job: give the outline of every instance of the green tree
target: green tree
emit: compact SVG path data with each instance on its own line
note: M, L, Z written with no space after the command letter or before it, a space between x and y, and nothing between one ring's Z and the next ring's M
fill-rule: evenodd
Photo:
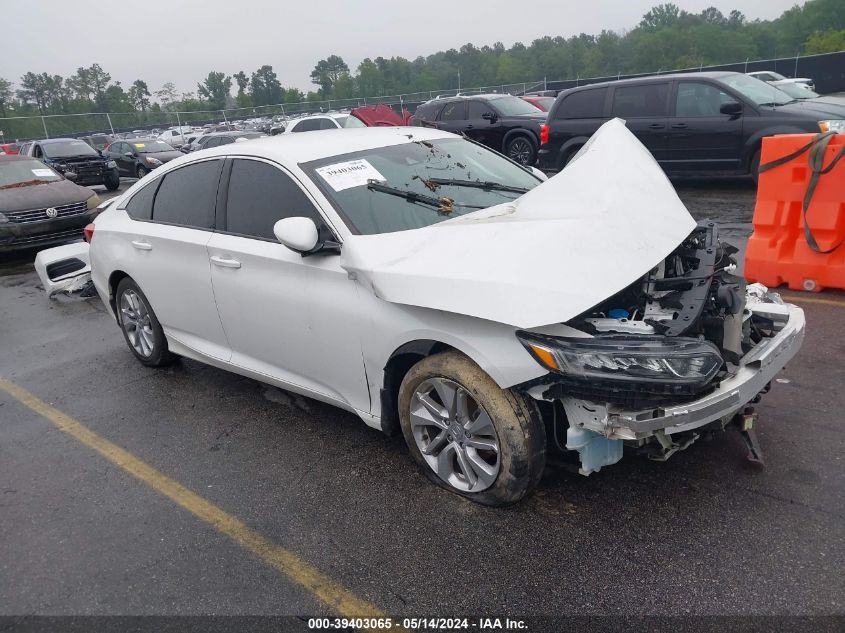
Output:
M250 96L252 101L252 105L258 106L263 105L274 105L283 102L283 90L276 74L270 65L265 65L253 72L250 78Z
M340 56L333 54L325 59L318 61L310 75L312 83L319 85L324 98L331 93L332 88L342 74L348 74L349 70L348 66Z
M240 71L232 76L238 87L236 98L237 105L242 108L249 107L252 103L249 95L247 92L250 82L249 78L244 71Z
M149 99L151 95L147 83L139 79L134 81L132 85L129 89L127 95L128 100L135 110L146 111L150 104L150 100Z
M166 82L162 87L162 88L154 93L158 98L165 109L172 104L177 101L178 95L174 82Z
M830 29L813 33L806 41L804 48L807 54L816 54L840 51L845 50L845 29L837 30Z
M232 78L221 72L210 72L207 77L202 83L198 84L198 95L202 98L208 101L212 108L217 109L222 109L226 107L226 101L229 96L232 83Z
M7 108L11 103L14 95L12 89L12 83L6 80L7 79L0 78L0 116L4 117L4 118L8 116Z

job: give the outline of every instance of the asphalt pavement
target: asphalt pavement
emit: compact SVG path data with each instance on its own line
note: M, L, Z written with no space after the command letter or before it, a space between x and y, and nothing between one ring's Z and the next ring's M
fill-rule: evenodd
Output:
M342 591L386 614L424 616L719 615L842 615L845 608L845 436L842 429L845 296L838 292L812 295L789 292L808 313L805 347L784 371L760 405L759 437L767 464L762 469L747 462L741 436L732 432L699 442L663 464L632 456L587 478L550 466L536 492L515 507L485 509L432 485L416 469L401 438L386 438L344 411L188 360L162 370L144 369L130 354L113 320L98 299L47 300L32 267L33 252L0 259L0 377L31 394L30 400L0 388L0 615L179 615L336 614L343 602L332 591ZM726 224L725 238L741 246L749 233L755 192L749 182L677 182L679 193L696 217L710 217ZM182 487L194 495L169 493L165 483Z

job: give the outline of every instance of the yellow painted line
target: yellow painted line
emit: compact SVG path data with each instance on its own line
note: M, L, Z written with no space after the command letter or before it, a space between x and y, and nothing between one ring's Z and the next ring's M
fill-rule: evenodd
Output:
M780 296L786 301L798 303L818 304L835 306L845 308L845 301L839 301L815 297L807 297L798 295L782 295Z
M343 617L386 617L377 607L358 597L306 562L290 551L266 538L236 518L167 476L132 454L98 435L77 420L44 402L13 382L0 378L0 388L25 406L52 422L58 429L66 433L119 467L132 476L169 499L255 555L302 587Z

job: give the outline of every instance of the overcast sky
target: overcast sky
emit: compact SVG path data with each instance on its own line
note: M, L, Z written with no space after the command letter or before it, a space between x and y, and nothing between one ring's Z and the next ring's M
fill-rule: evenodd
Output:
M171 80L179 91L196 91L196 83L213 70L231 74L243 69L249 74L263 64L271 64L283 85L313 90L309 75L317 61L333 53L342 56L352 71L363 58L402 56L409 59L470 43L480 46L500 41L508 47L519 40L525 44L542 35L560 36L633 28L650 7L666 0L534 0L527 2L484 0L459 0L443 2L360 0L356 2L331 0L309 1L252 0L241 5L230 0L147 0L140 2L0 0L0 76L16 83L27 70L69 76L78 67L98 63L125 87L141 77L153 92ZM741 10L749 19L773 19L797 0L675 0L676 5L693 13L714 5L726 15L733 9Z

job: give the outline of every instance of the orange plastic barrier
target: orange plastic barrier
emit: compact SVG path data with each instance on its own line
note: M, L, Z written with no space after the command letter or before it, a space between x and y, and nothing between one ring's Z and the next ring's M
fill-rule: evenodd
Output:
M749 281L757 281L773 288L785 283L792 289L818 292L826 288L845 289L845 166L845 160L840 160L845 152L845 134L827 135L798 134L763 137L756 205L753 218L753 233L747 244L744 274Z

